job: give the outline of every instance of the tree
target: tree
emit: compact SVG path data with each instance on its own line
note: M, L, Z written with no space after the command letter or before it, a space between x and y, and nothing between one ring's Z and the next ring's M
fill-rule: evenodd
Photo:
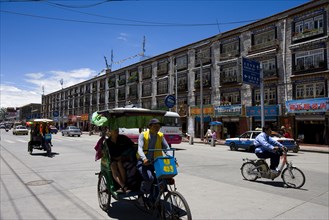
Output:
M4 121L6 118L7 113L7 109L3 107L0 109L0 121Z

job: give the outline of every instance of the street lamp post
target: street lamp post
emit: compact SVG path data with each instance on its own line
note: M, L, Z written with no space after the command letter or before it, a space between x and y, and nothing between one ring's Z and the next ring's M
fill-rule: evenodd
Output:
M175 79L176 77L175 84L175 89L176 103L176 111L178 114L178 87L177 89L178 85L178 76L177 69L177 65L174 66L175 70Z
M201 110L200 119L200 138L203 139L204 129L203 125L204 127L203 103L203 72L202 55L202 51L201 47L202 47L209 44L211 42L209 41L205 41L193 46L192 48L195 49L195 48L199 48L199 52L198 54L200 65L200 112Z
M204 130L204 123L203 106L203 68L202 59L202 55L201 50L199 54L200 70L200 112L200 136L201 140L203 140Z

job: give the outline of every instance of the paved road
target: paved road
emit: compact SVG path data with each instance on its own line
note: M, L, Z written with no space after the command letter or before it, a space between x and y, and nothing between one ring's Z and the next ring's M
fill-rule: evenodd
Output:
M224 146L211 147L207 145L195 143L193 146L183 142L176 153L179 164L179 175L175 178L178 189L186 198L192 211L193 219L328 219L328 191L329 187L328 172L329 158L327 154L309 152L289 153L290 158L297 167L304 171L306 178L306 183L301 190L284 188L281 179L270 180L262 179L255 182L243 181L240 172L243 157L256 158L253 154L240 151L230 151ZM28 136L17 136L1 131L1 192L1 200L0 219L134 219L153 219L151 216L141 211L131 202L114 202L108 214L99 209L96 192L97 177L93 174L99 171L99 162L94 161L95 152L93 148L99 137L95 135L91 136L83 135L79 137L63 137L59 134L53 136L53 158L46 157L42 151L35 151L33 155L29 155L27 151Z

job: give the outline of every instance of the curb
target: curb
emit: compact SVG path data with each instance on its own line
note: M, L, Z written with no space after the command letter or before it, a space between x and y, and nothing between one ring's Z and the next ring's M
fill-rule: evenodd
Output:
M302 145L300 145L300 150L298 151L309 152L320 153L324 153L329 154L329 145L328 147L324 146L319 147L315 147L309 146L311 147L306 147ZM218 145L227 146L224 144L225 143L221 141L220 143L216 143L216 145ZM205 143L201 141L194 141L194 143L203 144ZM188 143L188 141L184 141L186 140L182 141L183 142ZM205 145L207 145L206 143Z

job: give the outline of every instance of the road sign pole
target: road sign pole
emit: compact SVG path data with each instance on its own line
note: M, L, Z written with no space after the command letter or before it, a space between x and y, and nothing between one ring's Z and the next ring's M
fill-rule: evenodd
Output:
M260 67L260 90L261 106L261 127L263 128L265 125L264 108L264 90L263 75L263 70L261 64Z

